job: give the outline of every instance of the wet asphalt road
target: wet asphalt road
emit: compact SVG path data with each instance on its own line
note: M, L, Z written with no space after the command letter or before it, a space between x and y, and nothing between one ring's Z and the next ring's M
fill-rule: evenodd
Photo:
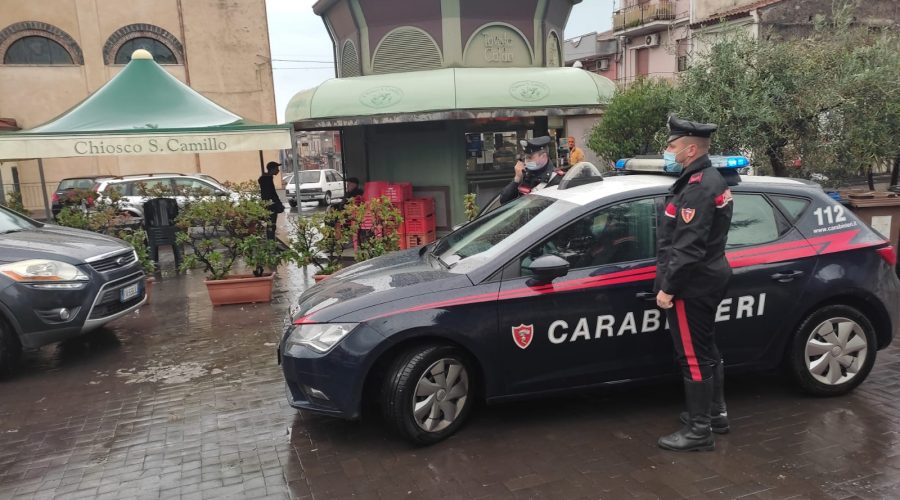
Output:
M311 283L311 276L287 266L277 279L275 299L271 304L211 307L200 274L167 277L154 288L151 305L83 338L28 353L18 375L0 382L0 498L380 498L899 498L900 489L900 346L882 351L867 382L849 396L827 399L803 397L778 374L730 376L726 387L733 432L718 439L715 453L675 454L657 449L656 438L675 429L681 404L680 386L667 384L602 391L589 395L537 400L476 409L469 424L449 440L428 448L416 448L388 433L376 417L353 423L298 412L287 406L275 350L284 313L302 289Z

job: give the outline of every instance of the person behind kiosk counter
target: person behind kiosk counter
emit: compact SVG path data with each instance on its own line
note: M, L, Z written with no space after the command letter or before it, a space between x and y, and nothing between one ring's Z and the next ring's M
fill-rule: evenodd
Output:
M571 166L581 162L585 160L585 156L583 150L577 147L573 136L568 136L567 140L569 152L568 164Z
M516 162L514 179L501 190L500 203L504 204L532 191L542 183L546 183L554 170L548 154L548 148L553 140L548 136L542 136L528 140L520 141L524 151L524 158Z

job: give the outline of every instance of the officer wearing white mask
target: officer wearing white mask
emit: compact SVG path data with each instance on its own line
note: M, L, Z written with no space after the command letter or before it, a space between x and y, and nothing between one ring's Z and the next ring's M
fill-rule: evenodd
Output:
M548 148L552 143L552 139L548 136L543 136L521 142L524 152L524 161L520 160L515 166L515 178L501 191L500 203L504 204L532 191L549 181L553 171L553 166L549 159Z

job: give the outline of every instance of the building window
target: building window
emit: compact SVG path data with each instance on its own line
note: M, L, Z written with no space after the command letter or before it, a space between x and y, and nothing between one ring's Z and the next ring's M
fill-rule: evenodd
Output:
M677 71L680 72L684 71L688 69L688 39L685 38L676 40Z
M184 64L185 56L184 47L176 37L166 30L158 26L147 24L132 24L121 28L115 32L108 38L103 50L104 64L128 64L134 50L143 49L149 51L153 56L156 62L162 64Z
M122 44L116 54L114 64L127 64L131 59L132 53L136 50L143 49L148 51L156 62L160 64L178 64L177 60L172 50L163 43L157 40L150 38L141 37L132 39Z
M3 63L8 64L58 65L68 65L73 64L72 58L66 50L58 43L48 38L40 36L28 36L19 39L12 43L5 53Z
M36 21L26 21L10 25L0 31L0 54L3 64L42 65L80 65L84 63L82 52L75 40L65 32L49 24Z

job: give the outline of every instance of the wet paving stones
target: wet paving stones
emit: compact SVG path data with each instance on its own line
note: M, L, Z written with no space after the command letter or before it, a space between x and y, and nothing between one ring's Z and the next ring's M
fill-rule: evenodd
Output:
M277 278L275 300L270 304L211 307L200 275L170 277L157 284L151 305L83 338L28 353L18 374L0 382L0 498L206 499L211 498L385 499L578 498L900 498L900 346L881 352L871 377L849 397L813 398L801 395L779 374L728 376L727 391L733 433L718 438L714 453L675 454L657 449L656 438L677 428L682 394L678 384L665 383L477 408L467 426L449 440L427 448L414 447L388 433L378 418L347 422L292 410L286 403L275 350L285 311L312 277L291 269Z

